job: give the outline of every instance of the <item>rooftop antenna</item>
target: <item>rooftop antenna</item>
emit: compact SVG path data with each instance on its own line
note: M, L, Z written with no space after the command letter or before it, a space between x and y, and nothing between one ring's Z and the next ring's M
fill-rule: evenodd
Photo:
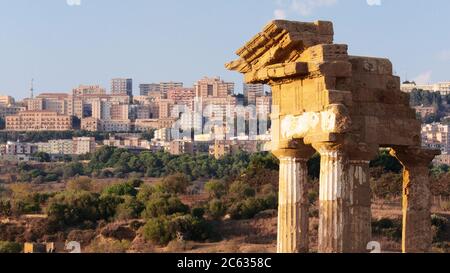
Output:
M34 79L31 80L30 94L30 98L33 99L34 97Z

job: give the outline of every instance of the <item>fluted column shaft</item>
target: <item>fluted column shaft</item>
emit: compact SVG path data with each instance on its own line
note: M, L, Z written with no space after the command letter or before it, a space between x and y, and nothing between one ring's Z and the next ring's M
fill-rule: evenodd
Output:
M308 186L307 162L311 153L305 153L303 154L299 153L279 152L277 155L280 161L279 184L278 228L277 249L277 253L306 253L310 250L308 246L309 242L308 230L309 228L309 203L307 194Z
M350 218L350 201L349 166L349 162L347 154L342 145L327 144L319 144L314 146L321 156L320 187L320 205L319 228L319 253L339 253L350 252L350 233L351 229Z

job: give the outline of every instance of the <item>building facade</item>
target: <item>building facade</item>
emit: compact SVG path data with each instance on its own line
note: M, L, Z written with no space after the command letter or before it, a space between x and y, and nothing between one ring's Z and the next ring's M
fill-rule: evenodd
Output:
M61 115L56 112L46 111L24 111L12 116L6 116L6 130L13 131L67 131L72 129L72 117L67 115Z

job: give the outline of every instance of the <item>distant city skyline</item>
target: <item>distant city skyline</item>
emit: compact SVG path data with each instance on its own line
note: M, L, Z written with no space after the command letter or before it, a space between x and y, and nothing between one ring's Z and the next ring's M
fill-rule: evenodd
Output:
M450 62L450 31L447 27L447 12L450 8L450 2L444 0L426 1L386 0L316 0L232 0L222 1L199 0L193 1L177 0L155 1L86 0L78 1L54 0L33 1L29 0L0 1L0 93L20 99L30 96L30 80L34 77L34 95L46 92L69 92L80 84L91 85L100 85L109 91L112 78L133 78L133 94L139 95L139 84L174 81L183 82L185 87L191 87L204 76L218 76L227 81L236 83L236 92L242 92L242 76L226 70L223 64L235 58L234 51L257 32L270 20L274 18L303 21L330 20L334 22L336 33L336 42L344 41L350 45L349 52L355 55L374 55L389 58L395 65L396 74L404 80L414 80L420 83L436 82L450 80L450 74L447 68Z

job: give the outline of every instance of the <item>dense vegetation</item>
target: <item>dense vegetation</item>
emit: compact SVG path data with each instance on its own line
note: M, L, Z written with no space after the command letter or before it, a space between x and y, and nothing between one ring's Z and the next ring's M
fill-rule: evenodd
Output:
M435 114L425 117L423 121L427 123L439 122L443 120L443 118L449 115L450 95L442 96L440 93L420 90L413 90L410 95L410 104L413 106L418 106L433 107L437 110L437 114Z
M218 240L220 236L217 231L217 225L226 217L233 220L250 219L267 212L272 215L278 205L278 160L269 153L248 154L240 153L216 159L207 155L189 155L175 156L162 152L157 153L145 152L136 155L126 150L108 147L103 147L91 156L89 163L75 162L56 164L29 164L23 163L17 166L16 183L5 186L0 185L0 216L19 216L25 214L48 214L48 221L34 232L40 233L25 235L34 240L44 234L55 236L67 230L94 230L105 223L136 220L143 221L141 232L145 240L164 246L182 236L185 240L200 241ZM401 178L402 166L386 152L382 152L378 158L371 162L371 184L374 196L378 198L395 198L401 196ZM432 189L434 195L450 196L448 165L431 168L434 177ZM320 166L320 158L316 154L308 163L310 178L309 202L317 205L318 195L318 178ZM398 238L398 223L377 223L373 224L376 232L394 238ZM66 181L64 190L49 192L33 191L34 184L43 184L58 181ZM199 193L199 187L205 191L206 197L194 203L185 203L183 197L187 195ZM6 228L0 237L0 241L5 241L9 238L23 238L12 236ZM158 178L158 182L153 184L143 183L145 177ZM98 178L109 178L110 183L102 185ZM16 172L10 168L2 169L3 173ZM119 241L118 246L127 245L127 241ZM103 247L99 242L99 249Z

